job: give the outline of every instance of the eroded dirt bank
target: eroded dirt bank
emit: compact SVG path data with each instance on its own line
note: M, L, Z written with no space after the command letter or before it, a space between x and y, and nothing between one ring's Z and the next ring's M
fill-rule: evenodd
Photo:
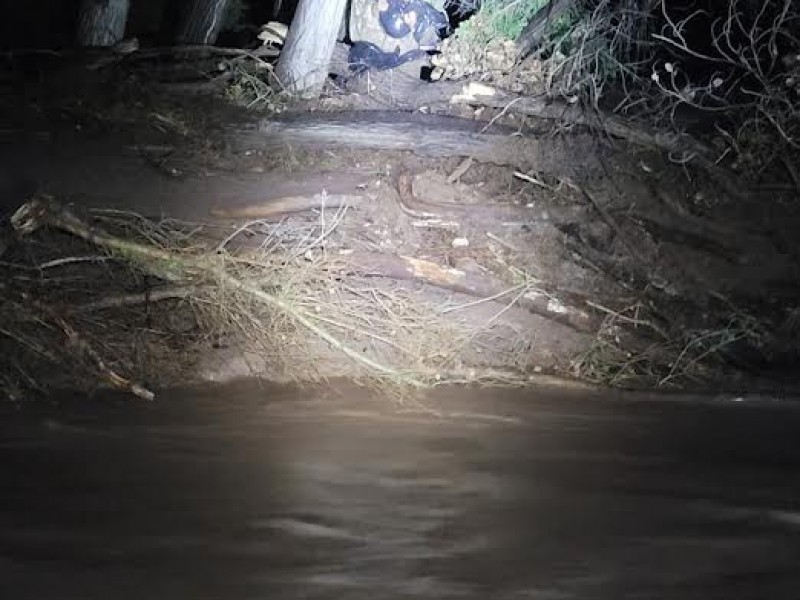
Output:
M5 386L9 396L49 384L40 374L61 373L54 383L119 384L121 380L148 388L202 379L219 380L251 374L279 380L348 375L368 382L388 378L391 384L477 381L519 384L547 374L616 386L789 386L798 348L796 204L778 190L737 188L729 177L671 162L661 151L599 136L580 126L564 132L556 123L482 111L479 116L367 111L299 112L263 117L234 113L220 101L171 98L155 95L87 107L70 98L10 98L2 133L2 204L8 216L29 200L46 198L49 213L26 222L35 233L8 230L3 256L9 321L28 324L2 339L28 356L11 351ZM113 239L100 244L63 224L73 218Z

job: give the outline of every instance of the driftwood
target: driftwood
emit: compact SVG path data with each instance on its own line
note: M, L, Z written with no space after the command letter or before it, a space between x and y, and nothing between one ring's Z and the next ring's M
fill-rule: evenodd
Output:
M518 306L530 312L547 318L581 332L593 333L599 324L594 316L574 306L568 306L554 296L539 290L525 290L523 286L510 286L494 276L481 272L477 269L444 267L431 261L412 257L375 252L366 252L356 251L347 257L348 263L357 274L364 276L373 276L414 281L483 299L513 299Z
M482 132L484 124L465 119L432 115L403 113L391 111L356 111L344 113L304 113L264 119L257 123L236 128L228 135L233 147L281 152L292 147L320 148L345 147L398 151L412 151L419 155L440 157L469 156L482 162L546 170L546 164L555 170L556 164L543 155L538 139L515 137L513 129L497 127L488 132Z
M288 214L322 208L329 209L334 209L355 204L364 198L363 196L348 194L316 194L312 196L286 196L268 200L240 207L216 207L211 210L211 215L219 218L242 219L263 219L280 218Z
M717 164L717 153L710 147L685 133L654 130L599 111L588 112L581 107L543 96L529 97L516 95L496 88L480 84L457 82L422 83L396 103L398 107L411 110L428 109L443 109L453 104L500 109L507 114L519 114L540 119L558 121L569 125L585 127L609 137L620 139L639 146L656 149L668 153L672 161L682 164L693 162L703 168L724 190L731 198L742 201L766 191L751 187L734 174ZM544 162L540 153L537 161ZM463 156L472 156L466 152Z

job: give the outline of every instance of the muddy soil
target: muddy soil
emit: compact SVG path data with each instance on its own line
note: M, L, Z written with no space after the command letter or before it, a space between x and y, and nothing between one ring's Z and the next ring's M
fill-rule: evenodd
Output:
M590 133L483 111L453 126L452 117L380 112L381 126L426 143L405 148L379 140L364 113L257 115L234 110L223 101L124 90L104 96L55 93L49 85L6 95L0 132L0 207L7 216L33 194L47 193L83 213L92 208L112 209L202 226L207 235L222 240L248 219L273 219L298 227L325 219L325 199L347 204L348 211L325 250L343 255L406 257L480 281L480 294L467 284L432 285L431 277L374 278L375 285L404 290L438 306L457 307L461 320L493 325L483 344L459 359L461 368L508 368L532 376L549 374L615 385L790 385L800 334L800 290L796 287L798 248L793 234L800 210L793 190L747 189L737 197L704 170L674 163L655 149L632 146ZM246 354L236 343L197 345L200 335L184 348L190 370L179 370L179 379L221 380L253 373L281 379L266 360ZM496 153L459 151L461 140L482 147L489 138L503 150ZM332 351L323 374L341 375L348 365ZM305 210L275 214L276 203L306 201ZM333 122L352 133L342 140L325 133ZM304 131L302 137L287 133L286 122ZM524 282L525 294L508 293Z

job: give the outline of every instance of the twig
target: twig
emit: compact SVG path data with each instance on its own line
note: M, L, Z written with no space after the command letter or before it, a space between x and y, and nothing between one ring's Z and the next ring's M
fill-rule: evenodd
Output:
M524 97L517 97L510 101L506 106L502 108L501 112L494 116L487 124L487 125L480 130L480 133L485 133L498 120L504 116L510 109L514 104L522 100Z
M49 261L39 264L36 268L43 270L45 269L58 267L71 264L90 262L104 262L112 259L111 257L105 256L86 256L82 257L66 257Z
M78 335L77 331L73 328L63 319L58 319L71 345L75 346L79 351L93 361L105 378L112 386L129 392L136 396L149 401L154 400L155 396L153 392L141 385L123 377L106 364L97 351Z
M113 369L109 367L97 351L78 334L77 330L68 323L64 318L51 308L34 301L33 304L37 310L48 317L58 325L66 336L69 344L94 363L107 382L115 388L124 390L148 401L154 400L155 394L143 386L120 375Z
M489 331L494 324L496 322L507 312L511 310L525 295L527 292L527 286L521 286L521 290L511 300L508 304L504 306L497 312L484 324L465 339L461 345L461 351L465 348L484 331ZM458 352L453 354L453 360L457 356Z
M657 385L661 387L673 379L681 375L685 375L691 366L695 365L708 356L737 341L746 337L746 333L742 332L737 333L731 338L726 338L710 347L699 355L688 360L678 374L678 368L691 349L700 345L710 339L722 337L729 332L724 331L712 331L706 332L688 341L678 356L673 363L668 375L659 380Z
M527 174L523 173L519 171L516 171L512 174L517 178L529 182L544 188L548 190L553 190L552 186L548 185L536 178Z
M617 319L635 326L644 326L648 327L660 335L663 339L669 339L666 333L661 328L650 321L637 318L630 317L601 305L590 300L586 300L586 305L597 310L613 317Z
M463 175L469 170L474 161L472 157L467 157L459 164L447 178L447 183L452 184L458 182Z
M56 362L56 358L49 351L39 347L30 340L14 332L0 327L0 335L3 335L14 341L24 347L52 362Z
M527 287L525 284L521 284L500 292L491 296L482 298L469 302L455 306L449 307L442 310L442 314L446 314L457 311L473 307L485 303L497 300L498 299Z
M252 226L265 224L264 219L256 219L245 223L239 227L232 233L224 238L217 246L215 249L216 254L224 251L227 245L240 234L249 230Z
M184 287L174 287L154 290L141 293L118 295L104 298L79 305L68 310L72 314L83 313L106 309L138 305L170 299L185 299L203 290L203 288L195 286L186 286Z
M325 210L328 197L327 191L323 189L320 195L320 235L307 247L312 248L317 247L336 230L344 218L349 207L346 201L341 204L333 204L337 210L334 214L333 220L330 225L326 228L325 221Z
M518 247L491 232L486 232L486 237L498 243L513 252L520 253L523 251Z

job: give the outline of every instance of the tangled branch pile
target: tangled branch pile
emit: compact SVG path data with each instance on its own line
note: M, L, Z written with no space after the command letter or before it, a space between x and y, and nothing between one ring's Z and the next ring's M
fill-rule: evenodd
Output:
M660 0L493 0L475 4L477 14L459 27L454 36L446 41L441 56L435 59L438 77L456 79L467 76L495 82L515 92L547 95L622 114L655 126L681 131L689 128L717 149L716 159L754 178L788 166L796 185L800 185L797 175L800 145L800 7L792 0L736 0L713 7L698 7L697 3L678 4Z
M348 207L321 212L319 220L303 228L257 220L245 224L221 241L206 236L207 230L172 221L154 222L130 213L99 211L81 219L49 198L37 198L23 205L12 218L12 226L26 241L9 247L5 255L6 283L0 296L3 306L0 341L4 349L1 387L7 397L21 398L30 390L55 385L94 387L100 382L150 399L147 385L179 384L211 348L237 343L236 353L247 355L269 369L270 379L314 381L335 371L359 381L396 389L424 386L461 370L460 353L485 325L462 322L400 286L380 285L353 272L335 238Z
M697 10L681 18L672 16L663 0L659 4L663 24L661 33L652 36L667 49L667 57L651 65L652 95L659 101L653 105L673 123L678 110L687 107L713 116L722 158L730 153L736 165L760 173L777 163L784 165L795 163L800 149L800 42L797 35L800 30L800 8L791 0L774 0L762 2L735 0L727 4L726 12L715 16ZM708 43L698 44L691 33L698 28L709 32ZM785 160L787 153L793 160Z

